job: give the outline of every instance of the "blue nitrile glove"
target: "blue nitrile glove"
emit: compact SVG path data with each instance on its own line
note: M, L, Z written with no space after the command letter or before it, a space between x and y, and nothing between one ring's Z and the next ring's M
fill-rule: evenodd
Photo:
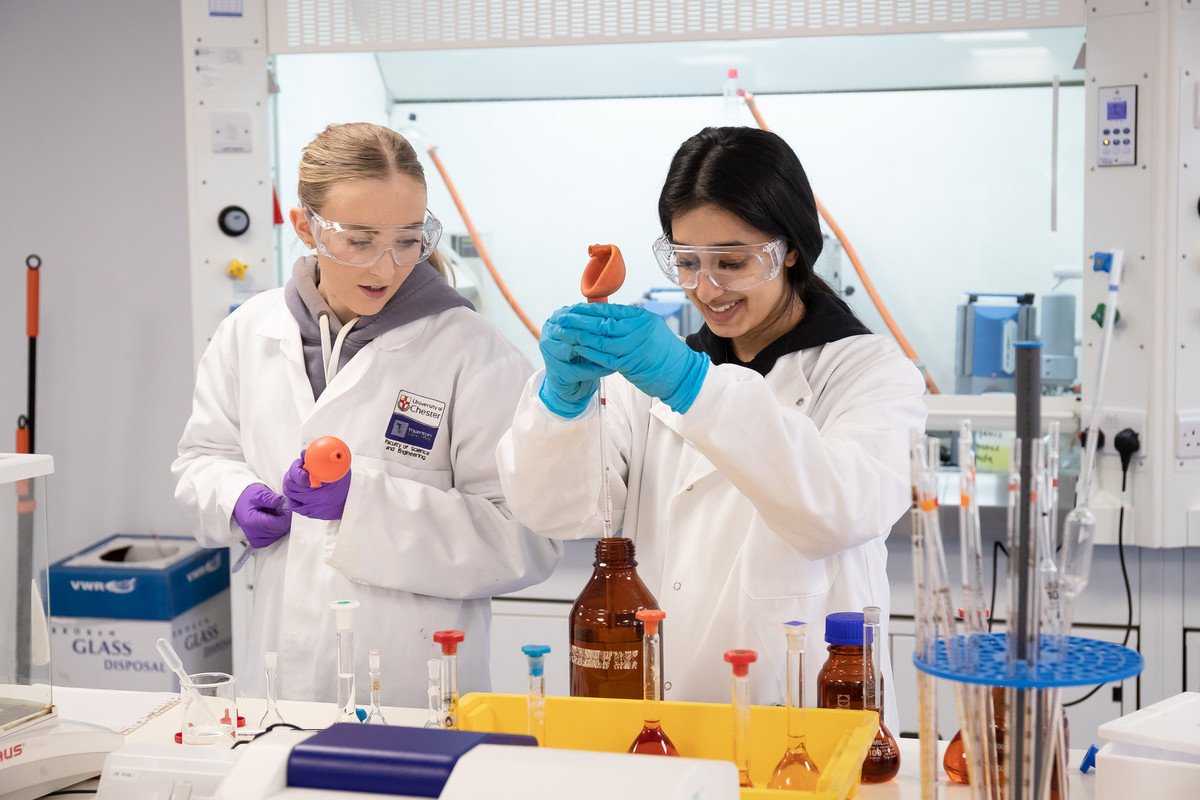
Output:
M597 390L599 378L615 371L587 361L574 353L572 345L562 338L564 331L556 321L571 311L571 306L555 311L543 327L539 345L545 364L545 374L538 396L550 411L562 417L571 418L578 416L586 409L591 397Z
M558 321L563 330L562 337L573 344L575 354L619 372L644 393L659 398L678 413L686 413L697 396L711 362L706 354L694 351L670 329L660 316L643 308L619 304L593 303L574 306Z
M251 546L255 548L262 548L276 541L289 533L291 522L291 513L283 496L272 491L263 484L257 483L245 488L234 505L233 516Z
M300 458L293 462L283 479L282 490L294 512L311 519L330 520L340 520L343 514L350 485L352 470L348 470L344 476L337 481L324 483L320 487L312 488L309 472L303 468L305 450L302 450Z

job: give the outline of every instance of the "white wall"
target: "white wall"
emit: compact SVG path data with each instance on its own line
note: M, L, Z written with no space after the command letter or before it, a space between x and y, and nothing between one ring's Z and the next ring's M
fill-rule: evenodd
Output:
M55 457L56 473L47 484L52 560L117 532L188 535L173 502L169 466L190 407L192 379L180 21L179 4L157 0L0 0L0 108L4 115L0 167L4 188L0 195L0 376L0 450L10 451L16 420L26 409L25 257L34 252L42 258L35 449Z
M758 101L767 123L797 150L817 194L851 240L894 317L944 391L953 391L955 311L964 291L1044 293L1052 288L1050 268L1061 263L1082 266L1083 88L1061 89L1058 232L1050 232L1051 91L1050 87L765 96ZM616 242L625 254L630 276L616 299L628 302L665 283L650 255L649 245L660 232L655 205L671 156L682 141L705 125L726 123L722 100L715 97L400 104L395 107L391 125L403 129L410 111L442 159L503 277L537 325L557 307L580 299L578 285L589 243ZM297 128L310 137L318 122L378 119L382 95L372 95L378 69L362 56L295 55L278 57L281 197L294 194L294 169L302 143L290 138ZM434 166L426 160L430 205L450 233L466 231ZM496 303L491 304L496 323L537 361L536 342L515 317ZM858 290L849 300L875 331L887 332L847 262L842 275ZM738 122L754 124L744 109ZM1062 290L1078 291L1077 281Z

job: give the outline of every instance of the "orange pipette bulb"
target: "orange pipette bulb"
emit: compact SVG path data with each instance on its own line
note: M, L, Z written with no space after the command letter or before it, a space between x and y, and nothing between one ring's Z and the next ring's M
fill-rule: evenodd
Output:
M581 281L581 294L591 302L607 302L609 296L617 291L624 282L626 271L622 254L616 245L607 245L597 244L589 246L588 251L590 259L584 271Z
M324 483L330 483L341 479L349 471L351 463L350 449L342 440L332 436L323 436L314 440L306 449L303 467L310 475L310 484L313 489L319 487Z

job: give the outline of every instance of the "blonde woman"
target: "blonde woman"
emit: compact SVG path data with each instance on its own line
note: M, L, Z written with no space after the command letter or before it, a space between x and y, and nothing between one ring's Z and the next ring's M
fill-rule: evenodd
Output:
M459 660L461 691L489 690L490 597L543 581L561 554L561 545L533 534L512 518L501 490L494 459L496 442L507 427L532 365L448 284L436 248L442 226L428 209L424 172L410 143L387 127L358 123L330 126L304 149L299 168L299 202L289 215L301 242L315 252L299 259L286 286L254 296L221 323L199 365L193 409L173 466L178 501L200 542L209 547L247 545L255 550L255 592L248 648L239 663L240 692L263 696L263 653L280 654L282 698L333 701L336 695L335 626L330 601L358 600L358 673L365 676L367 649L380 649L388 678L381 688L385 705L425 706L426 660L437 652L431 635L442 628L466 632ZM352 451L351 472L338 481L311 488L300 457L307 444L325 434L343 439Z

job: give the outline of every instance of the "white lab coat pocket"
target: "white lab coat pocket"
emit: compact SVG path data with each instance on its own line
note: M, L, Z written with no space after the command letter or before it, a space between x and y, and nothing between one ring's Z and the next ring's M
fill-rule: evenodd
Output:
M378 459L363 455L354 454L352 469L370 470L377 475L383 475L393 478L417 481L442 491L447 491L453 487L453 472L449 469L440 469L430 462L418 462L419 467L397 461L385 459Z
M740 581L744 592L752 599L761 600L816 597L828 593L839 571L839 559L835 557L816 561L807 559L786 541L760 523L752 526L742 547Z

